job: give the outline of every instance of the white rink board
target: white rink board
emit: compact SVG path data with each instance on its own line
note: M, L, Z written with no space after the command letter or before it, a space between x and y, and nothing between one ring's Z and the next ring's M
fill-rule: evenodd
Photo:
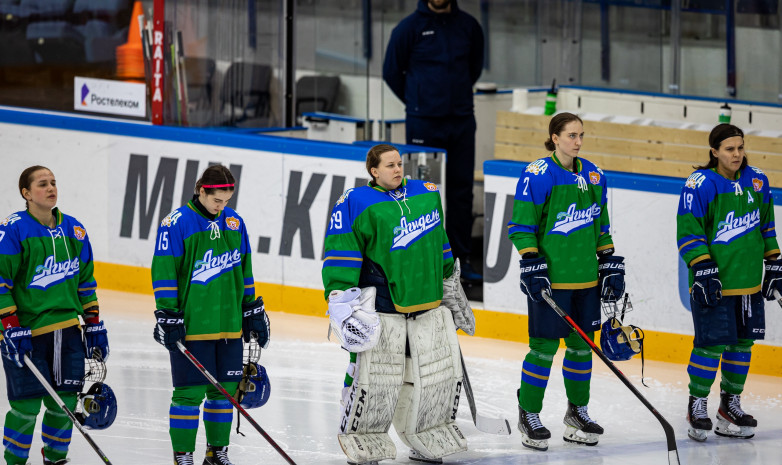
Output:
M692 321L689 309L682 302L682 295L686 295L688 283L683 262L679 257L676 242L676 215L679 195L609 187L608 199L611 230L617 254L626 257L626 289L631 294L634 310L627 321L644 329L681 334L692 334ZM493 194L497 200L492 210L487 209L487 231L483 237L488 243L485 264L487 270L509 261L508 265L485 273L484 292L485 309L511 313L527 314L526 298L519 290L518 253L507 238L507 221L502 221L505 208L511 208L518 177L486 174L484 187L487 199ZM766 332L764 344L782 346L782 312L776 302L766 302ZM775 218L782 218L782 207L775 205ZM611 172L605 174L611 186Z

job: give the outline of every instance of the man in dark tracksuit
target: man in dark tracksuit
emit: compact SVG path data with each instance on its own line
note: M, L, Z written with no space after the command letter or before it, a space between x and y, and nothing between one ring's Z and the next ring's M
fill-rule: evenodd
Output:
M462 264L462 277L469 280L480 280L481 276L473 271L469 263L471 235L475 154L475 136L476 124L473 109L473 86L481 74L484 57L484 38L480 25L473 17L459 9L456 0L419 0L417 10L399 23L391 33L383 67L383 78L391 89L406 105L406 131L407 143L440 148L447 150L445 201L446 213L446 230L454 255Z

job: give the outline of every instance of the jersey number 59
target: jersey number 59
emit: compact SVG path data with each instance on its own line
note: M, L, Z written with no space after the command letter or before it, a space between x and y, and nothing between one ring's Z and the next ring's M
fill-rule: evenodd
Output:
M342 229L342 212L340 211L337 211L331 214L330 223L329 229Z

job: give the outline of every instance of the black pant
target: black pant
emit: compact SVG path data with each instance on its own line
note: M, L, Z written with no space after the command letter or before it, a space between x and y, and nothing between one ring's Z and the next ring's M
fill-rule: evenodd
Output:
M454 257L464 262L470 255L471 243L473 192L475 161L475 138L476 124L474 115L430 118L408 115L406 119L406 136L408 144L419 145L444 149L447 153L446 160L445 212L446 231Z

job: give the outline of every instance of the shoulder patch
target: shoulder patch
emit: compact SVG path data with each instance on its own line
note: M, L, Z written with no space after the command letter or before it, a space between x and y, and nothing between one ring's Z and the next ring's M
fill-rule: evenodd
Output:
M749 167L756 173L760 175L765 175L763 171L759 168L752 166Z
M342 194L338 200L337 199L336 205L339 205L346 201L350 193L351 192L355 189L353 188L349 188L351 189L348 189Z
M530 163L525 170L525 172L530 173L536 175L545 173L548 167L548 165L545 159L539 159L534 162Z
M424 185L424 187L430 191L436 191L437 189L437 188L436 184L429 182L425 182Z
M600 173L592 171L590 171L589 174L589 178L591 183L595 185L597 185L600 183L601 175Z
M226 218L226 224L229 229L234 230L238 230L240 226L240 222L239 219L232 216Z
M178 220L182 215L181 211L175 210L174 210L165 217L161 222L161 226L164 226L169 227L176 224Z
M13 213L7 217L1 222L2 226L7 226L21 219L21 218L17 213Z
M753 178L752 181L753 188L755 192L759 192L762 190L764 182L761 179Z
M695 172L689 176L685 183L685 187L692 189L695 189L701 186L706 179L706 177L703 173Z
M73 228L74 236L79 240L83 240L86 236L86 230L83 228L78 226L74 226Z

